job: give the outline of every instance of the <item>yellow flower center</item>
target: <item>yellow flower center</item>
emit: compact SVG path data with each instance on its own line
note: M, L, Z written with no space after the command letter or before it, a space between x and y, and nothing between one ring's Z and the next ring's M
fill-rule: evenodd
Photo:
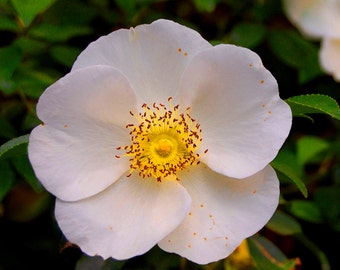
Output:
M130 128L131 144L127 146L118 147L117 150L126 150L125 156L130 157L130 171L128 177L136 170L141 178L154 177L159 181L163 178L178 179L177 173L191 165L198 164L200 155L196 152L200 145L202 140L201 135L202 131L199 124L189 114L190 108L185 108L187 109L180 113L179 105L172 106L172 98L168 98L170 109L167 109L164 104L153 104L151 108L146 104L142 104L142 111L137 115L132 112L129 113L138 120L138 124L129 124L125 127Z
M158 140L159 141L155 143L155 150L158 155L162 157L166 157L170 155L172 151L173 147L173 144L170 139L164 138L162 138Z

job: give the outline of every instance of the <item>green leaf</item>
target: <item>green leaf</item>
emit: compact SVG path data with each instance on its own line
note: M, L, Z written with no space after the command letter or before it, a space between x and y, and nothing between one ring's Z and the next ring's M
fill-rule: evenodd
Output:
M320 210L316 204L314 202L310 201L295 200L289 202L289 211L295 216L304 220L315 223L319 223L323 222L323 219Z
M267 239L261 236L257 235L248 239L249 251L257 265L257 269L272 270L285 270L294 269L296 262L294 259L288 260L284 254L271 242Z
M57 78L53 77L49 74L46 72L49 70L39 71L35 70L32 68L26 68L25 69L26 65L22 65L18 70L15 77L16 79L17 86L19 86L22 91L25 95L29 97L36 98L40 97L40 96L45 89L57 80Z
M29 135L25 135L12 139L9 141L0 146L0 160L3 159L10 157L27 154L27 147L28 143Z
M25 55L27 54L31 55L34 54L41 55L47 48L48 46L49 45L44 42L32 39L28 37L18 37L14 42L14 43L17 47L21 49L21 50Z
M131 17L136 13L137 7L137 1L133 1L119 0L115 0L115 3L126 13L126 17Z
M279 59L284 63L293 68L297 69L299 74L299 82L303 83L307 82L316 77L323 74L319 64L318 53L318 48L311 43L305 39L298 33L294 31L288 30L276 30L269 33L268 39L271 50L275 55Z
M91 33L92 32L91 28L85 26L67 25L59 26L61 25L45 24L41 24L30 31L31 35L36 38L40 38L50 42L64 42L73 37L87 35Z
M339 232L340 232L340 187L336 186L331 186L327 187L320 187L315 190L314 195L314 200L315 202L318 206L321 211L323 216L327 222L326 222L330 227Z
M0 48L0 88L4 93L8 94L12 93L12 92L14 88L14 83L11 79L13 74L17 67L20 63L22 58L22 52L17 47L13 46L7 46L9 47L4 47Z
M232 30L230 34L231 42L239 46L241 46L249 48L253 48L260 44L263 40L266 32L266 30L264 26L260 24L248 23L238 23Z
M12 46L7 46L9 47L4 47L0 48L0 78L10 78L18 65L21 61L22 55L21 51L16 47Z
M12 169L7 160L1 160L0 163L0 203L7 194L9 192L15 181L15 175Z
M34 128L40 124L41 124L41 122L34 111L28 111L26 115L24 117L22 124L22 128L23 130L27 130L29 132Z
M57 1L45 12L44 17L44 21L50 24L58 24L62 27L68 25L90 25L96 15L103 15L102 10L98 9L93 5L96 1L90 0L92 1ZM111 5L107 0L103 0L107 2L105 8ZM132 1L120 0L126 2L131 2L135 3L137 1ZM110 12L106 9L105 11Z
M276 157L271 163L271 164L275 169L283 174L289 178L299 189L304 196L305 197L309 196L305 185L301 178L303 175L303 170L301 166L297 161L296 157L295 156L292 152L285 150L281 150Z
M197 9L198 10L202 12L211 12L215 10L216 6L216 0L194 0L194 3Z
M12 79L4 78L0 79L0 91L1 91L6 95L12 94L14 93L16 89L16 85L14 81Z
M0 138L10 139L16 136L16 131L12 124L11 124L9 120L4 117L0 115L0 128L1 126L0 133Z
M37 192L41 192L43 189L42 185L36 177L31 165L26 154L21 156L17 156L12 158L11 160L15 167L19 173L24 179L25 181L29 183L32 188Z
M336 119L340 120L340 109L338 103L332 98L326 95L316 94L311 94L307 95L295 96L285 100L291 108L294 116L299 116L303 117L307 114L311 114L315 113L320 114L320 113L327 114Z
M80 54L81 50L81 49L73 47L67 46L56 46L52 48L50 52L53 58L59 63L66 66L67 67L71 67L73 64L78 55Z
M11 19L4 16L1 16L0 19L0 30L15 32L19 32L20 30L19 26L15 23L15 21Z
M303 136L298 140L296 145L297 147L297 158L300 164L303 166L310 162L317 157L318 154L330 148L330 144L326 141L316 136Z
M267 224L266 227L277 233L281 235L291 235L299 233L301 233L302 230L300 225L294 218L287 214L279 210L277 210L274 214L273 216Z
M28 27L37 15L45 10L55 2L55 0L11 0L11 2L17 12L19 16L22 20L25 27Z

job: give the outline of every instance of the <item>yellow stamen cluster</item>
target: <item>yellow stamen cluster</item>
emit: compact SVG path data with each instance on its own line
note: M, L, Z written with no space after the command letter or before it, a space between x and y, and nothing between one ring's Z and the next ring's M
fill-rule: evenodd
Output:
M164 178L178 179L177 173L191 165L199 163L199 155L196 151L202 142L200 125L189 114L190 108L185 108L187 109L180 113L179 105L173 106L171 96L168 100L171 109L167 109L164 104L158 104L154 103L151 108L146 104L142 104L142 111L137 115L132 112L129 113L138 120L139 125L129 124L125 127L130 129L131 141L131 145L120 147L116 150L126 150L125 156L130 157L130 168L129 177L136 169L140 177L144 178L149 177L154 177L159 181Z

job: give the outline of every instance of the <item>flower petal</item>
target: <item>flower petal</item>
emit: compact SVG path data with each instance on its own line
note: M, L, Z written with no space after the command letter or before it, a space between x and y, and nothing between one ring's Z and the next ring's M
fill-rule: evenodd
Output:
M105 259L111 256L116 259L127 259L145 253L176 228L183 220L187 214L191 204L191 200L186 190L176 181L169 181L165 180L158 182L154 179L141 179L133 175L129 178L123 177L101 193L92 197L76 202L65 202L58 199L56 203L56 218L61 229L69 241L78 245L83 251L89 255L100 255Z
M184 26L168 20L158 20L150 24L138 26L129 30L125 29L115 31L108 35L100 38L96 41L90 44L80 55L75 62L72 70L76 70L84 67L99 64L109 65L115 67L121 71L128 79L136 93L140 104L145 103L152 104L166 101L171 95L176 103L179 81L184 69L196 53L211 46L208 42L201 37L197 32Z
M340 82L340 38L338 39L324 39L321 44L321 48L319 58L320 56L320 63L322 67L325 71L333 76L334 80Z
M29 158L37 176L47 190L59 198L65 200L78 200L98 193L118 179L129 167L128 161L116 158L117 151L116 147L128 144L130 138L124 126L133 119L128 111L136 107L136 99L125 77L114 68L105 66L94 66L70 73L48 88L40 97L37 107L37 113L43 124L35 128L30 135L28 150Z
M300 30L303 33L307 36L316 38L327 37L340 37L340 2L331 0L285 0L284 5L286 13L288 17Z
M230 45L220 45L210 49L206 50L196 56L184 74L181 86L182 102L191 108L190 115L201 123L203 141L200 149L209 151L200 158L213 170L231 177L240 178L247 177L264 168L276 155L288 135L291 126L292 118L289 106L280 99L276 80L269 71L264 68L258 55L247 49Z
M186 218L178 228L159 243L160 248L168 252L174 252L194 262L201 264L206 264L226 257L246 238L252 235L261 229L269 220L277 207L279 198L279 182L274 171L270 166L250 177L242 180L229 178L214 172L203 166L199 166L183 178L182 185L187 189L192 199L192 207Z

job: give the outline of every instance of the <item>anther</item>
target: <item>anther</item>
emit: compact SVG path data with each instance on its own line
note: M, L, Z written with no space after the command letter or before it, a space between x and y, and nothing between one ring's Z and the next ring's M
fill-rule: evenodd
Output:
M199 124L194 124L195 120L189 114L190 106L186 109L185 113L179 113L179 105L173 106L172 101L172 96L167 99L171 108L167 109L165 104L161 103L152 103L152 110L145 102L142 106L142 110L137 118L131 110L130 115L135 117L139 121L139 125L129 124L125 126L130 129L131 145L115 148L118 150L125 149L125 156L130 156L130 171L127 177L131 176L134 170L138 170L138 175L142 178L153 177L160 182L164 178L170 177L179 181L177 173L189 166L199 164L198 158L200 157L198 153L195 153L202 141L201 132ZM116 154L117 158L123 157Z

